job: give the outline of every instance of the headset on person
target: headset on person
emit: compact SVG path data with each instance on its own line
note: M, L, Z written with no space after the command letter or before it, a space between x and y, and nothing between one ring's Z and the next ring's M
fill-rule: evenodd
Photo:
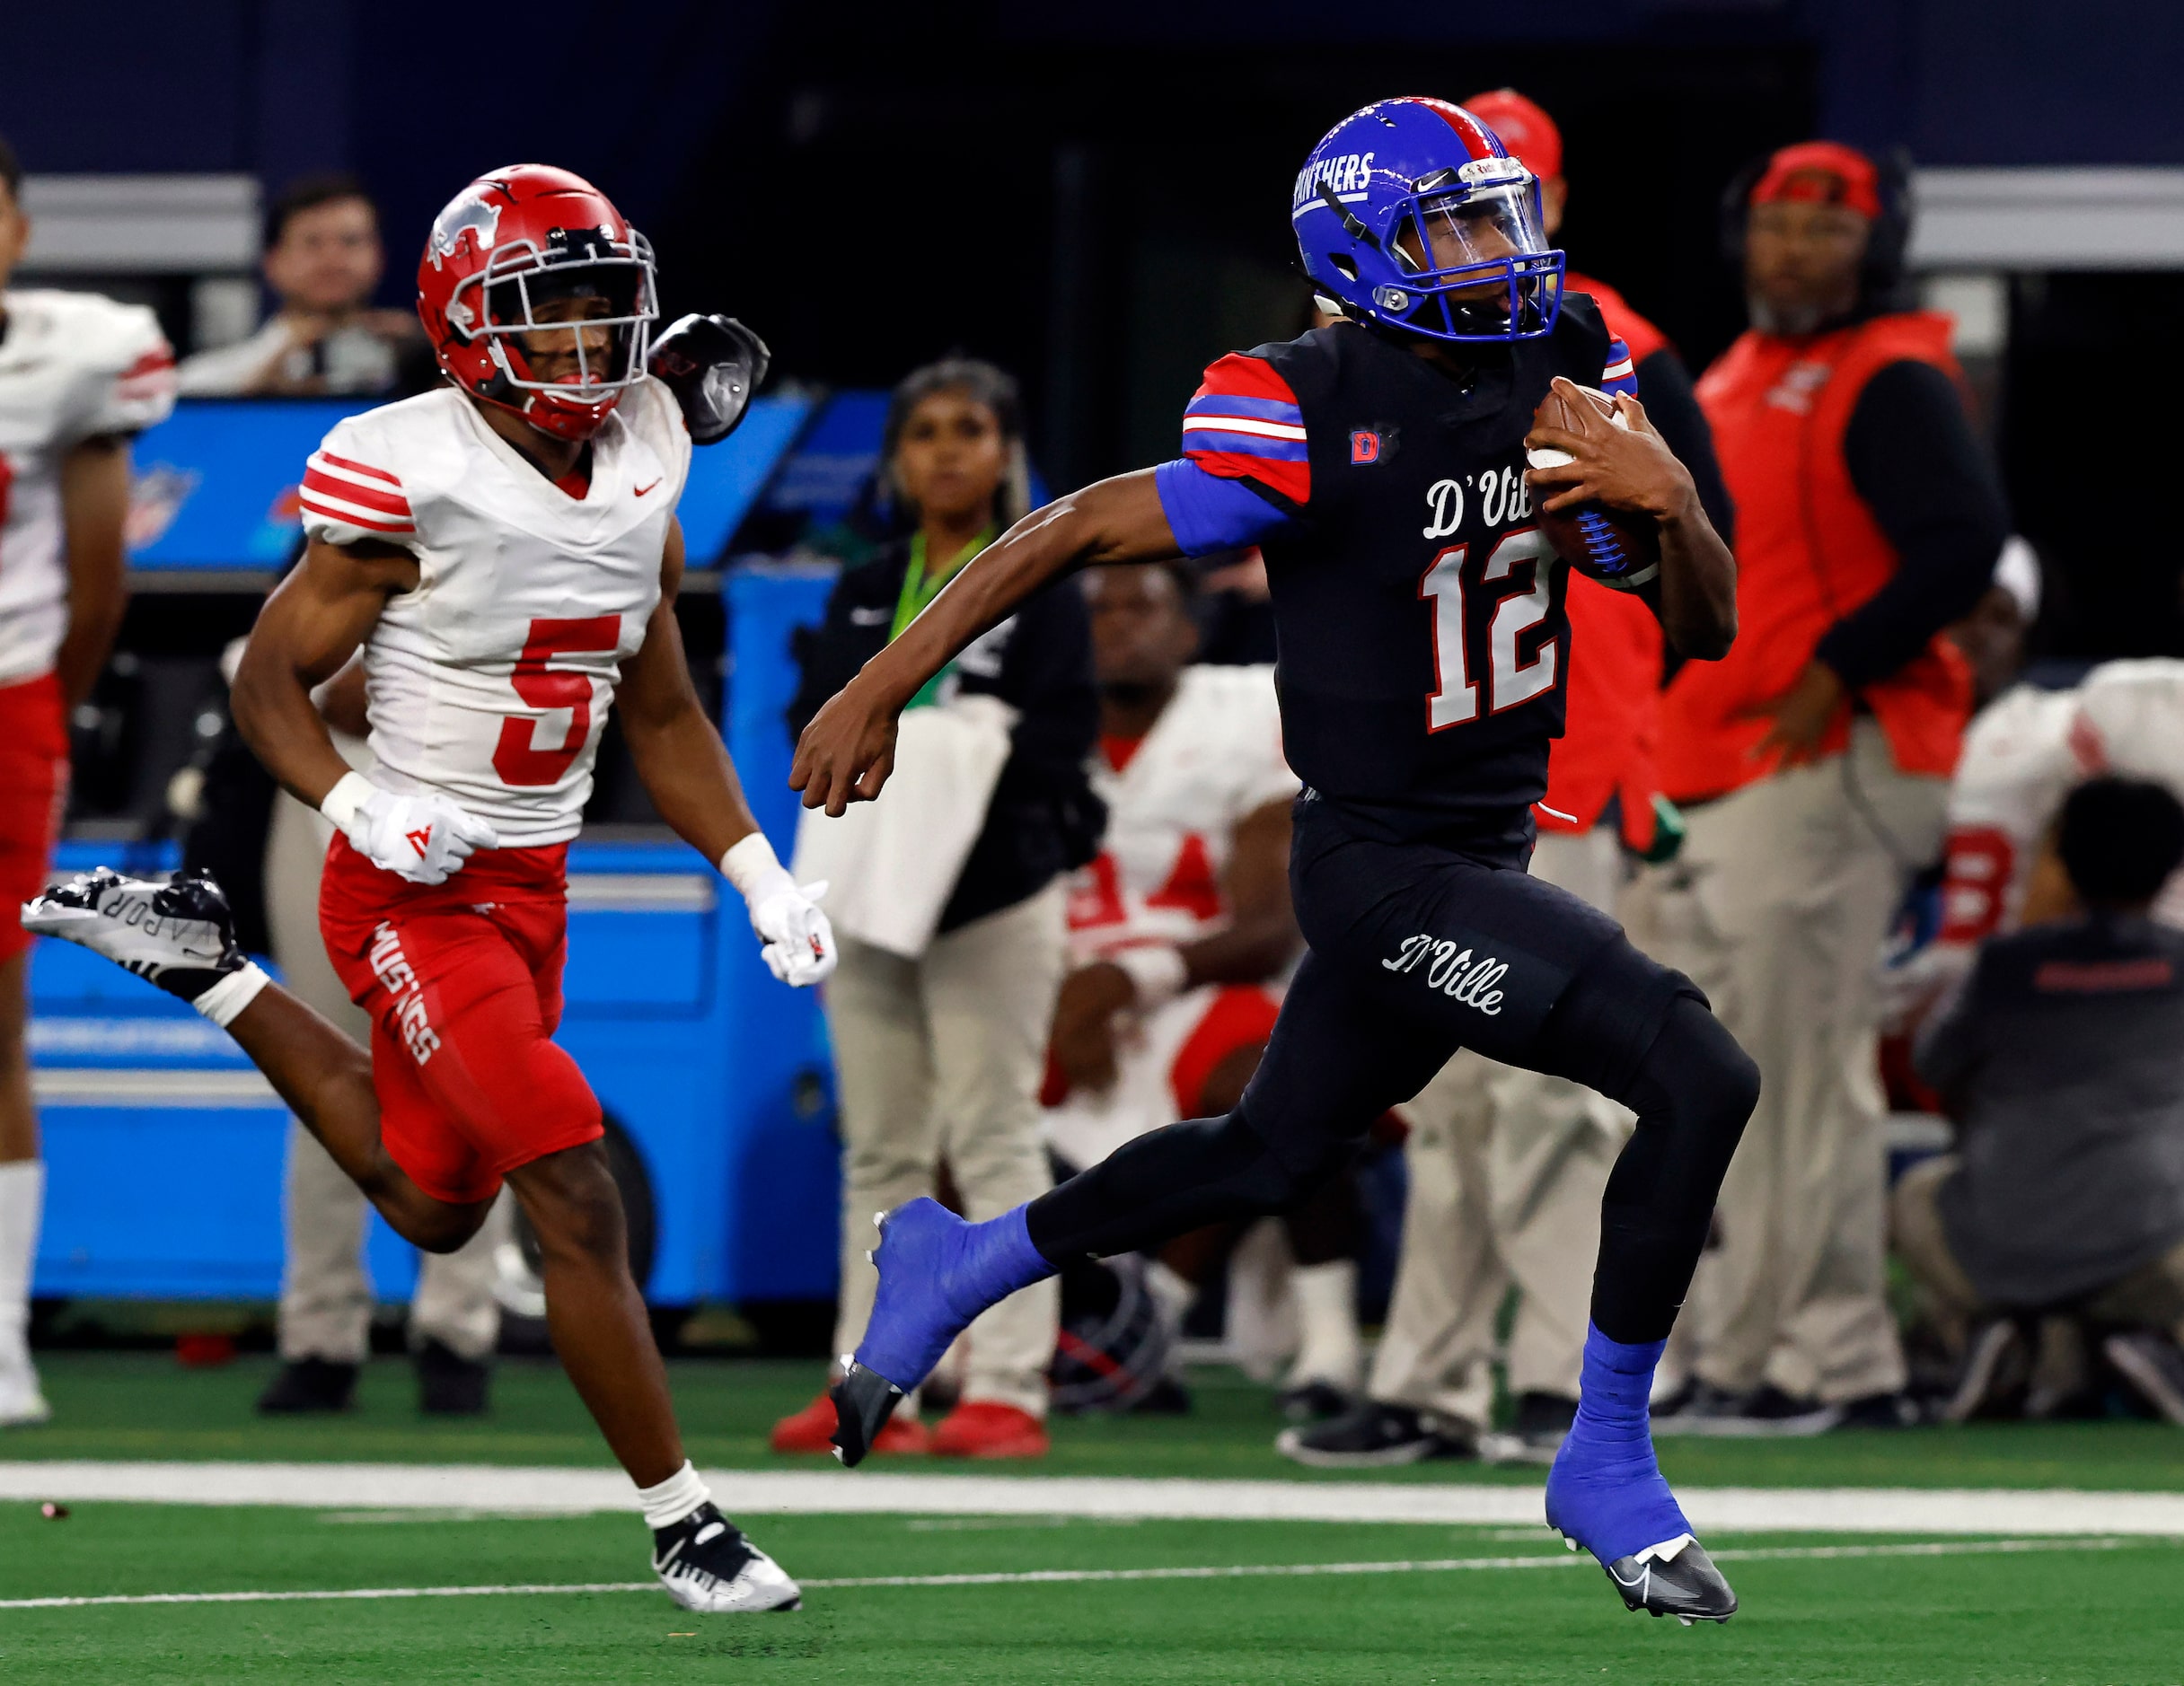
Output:
M1911 157L1907 149L1898 146L1871 157L1881 215L1873 220L1861 271L1857 312L1862 316L1909 308L1907 260L1914 213ZM1750 161L1738 171L1725 189L1720 207L1719 233L1722 254L1740 279L1743 272L1750 196L1775 156L1771 151Z

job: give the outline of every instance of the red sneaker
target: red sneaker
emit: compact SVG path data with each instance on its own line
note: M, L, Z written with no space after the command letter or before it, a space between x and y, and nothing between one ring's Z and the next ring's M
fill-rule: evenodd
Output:
M1051 1443L1043 1422L1020 1408L993 1401L968 1401L959 1405L933 1430L928 1448L932 1455L991 1459L1042 1457L1049 1452Z
M776 1422L769 1442L776 1453L830 1454L834 1449L831 1437L838 1421L831 1398L823 1392L806 1407ZM876 1454L922 1454L929 1450L929 1435L920 1420L897 1415L879 1432L870 1451Z

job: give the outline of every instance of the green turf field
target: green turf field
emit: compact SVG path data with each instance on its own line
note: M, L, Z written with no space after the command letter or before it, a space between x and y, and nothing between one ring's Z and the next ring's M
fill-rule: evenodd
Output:
M808 1580L891 1575L1484 1559L1502 1567L1351 1575L813 1589L802 1612L758 1618L691 1618L655 1592L0 1611L0 1673L12 1681L756 1681L1198 1682L2158 1682L2178 1678L2176 1593L2184 1555L2164 1541L1985 1557L1949 1541L1951 1555L1733 1559L1736 1550L1797 1550L1795 1541L1740 1540L1725 1553L1747 1609L1726 1628L1684 1629L1625 1614L1596 1568L1510 1532L1334 1524L1009 1523L943 1526L928 1518L771 1518L762 1539ZM634 1580L642 1535L630 1518L364 1521L362 1514L110 1506L47 1523L23 1506L0 1520L0 1556L11 1596L194 1589L249 1591Z
M804 1611L766 1618L691 1618L653 1590L9 1608L12 1600L645 1583L642 1526L629 1515L530 1518L357 1509L77 1503L62 1521L13 1499L0 1505L0 1680L32 1682L740 1681L1215 1682L2157 1682L2184 1680L2184 1549L2162 1538L2020 1540L1746 1534L1709 1539L1745 1603L1729 1627L1687 1629L1627 1615L1590 1559L1566 1556L1544 1529L1381 1524L799 1515L753 1517L753 1531L809 1588ZM549 1365L505 1366L490 1422L431 1426L415 1417L405 1366L374 1364L357 1414L333 1421L267 1422L248 1413L267 1363L184 1373L163 1357L56 1357L44 1366L58 1423L0 1437L0 1459L366 1460L599 1465L605 1462L563 1379ZM1839 1435L1805 1443L1667 1445L1671 1476L1689 1484L2184 1489L2184 1436L2149 1423ZM1223 1372L1203 1372L1192 1418L1058 1424L1056 1455L1019 1473L1307 1479L1271 1453L1267 1392ZM675 1365L675 1384L700 1462L716 1467L810 1468L764 1452L766 1425L809 1395L810 1366L704 1362ZM1396 1473L1399 1481L1533 1482L1540 1473L1440 1463ZM874 1576L997 1576L985 1585L855 1585Z

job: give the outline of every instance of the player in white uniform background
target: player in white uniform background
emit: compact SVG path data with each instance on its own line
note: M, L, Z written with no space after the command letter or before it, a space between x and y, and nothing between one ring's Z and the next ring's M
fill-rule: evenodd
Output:
M770 968L789 984L815 983L833 964L832 932L756 830L720 738L692 689L673 607L684 561L675 511L692 444L724 435L763 368L763 346L726 318L686 319L649 347L655 294L650 250L601 193L568 171L525 164L480 178L441 213L418 269L419 310L449 385L340 423L310 460L302 491L308 551L261 611L231 691L236 724L277 779L334 823L320 901L329 959L373 1022L371 1058L236 953L218 886L194 874L161 887L97 873L32 904L25 922L120 960L225 1026L401 1235L430 1251L451 1251L477 1230L505 1179L540 1236L550 1329L565 1369L634 1484L656 1540L654 1567L677 1602L691 1609L752 1611L795 1603L797 1586L716 1510L683 1450L643 1301L627 1265L622 1210L602 1150L600 1104L551 1033L560 1015L568 842L577 833L607 710L618 701L636 768L662 816L744 891ZM309 693L361 653L375 768L367 779L340 760Z
M1273 670L1264 666L1193 665L1193 577L1182 567L1132 566L1095 568L1085 574L1102 711L1102 737L1090 776L1109 812L1102 851L1071 877L1069 909L1072 968L1061 991L1052 1046L1044 1125L1050 1146L1073 1168L1088 1167L1143 1132L1231 1106L1255 1068L1279 1005L1280 985L1301 948L1286 879L1290 805L1300 786L1283 759ZM1355 1319L1354 1187L1343 1178L1290 1218L1300 1343L1284 1393L1354 1388L1361 1362ZM1181 1316L1225 1236L1183 1237L1153 1263L1148 1278L1171 1319Z
M17 904L42 890L67 794L67 710L88 694L102 666L125 608L123 539L129 489L128 437L168 414L174 397L173 357L151 312L91 294L4 288L31 233L18 199L22 174L11 148L0 138L0 897ZM11 921L0 932L0 1426L42 1421L49 1414L26 1347L28 1304L45 1180L25 1048L29 936Z
M2053 852L2051 832L2065 799L2076 784L2099 774L2111 774L2161 782L2184 801L2184 660L2151 658L2114 661L2094 667L2074 689L2050 690L2022 684L2003 694L1973 721L1950 794L1941 927L1936 941L1916 963L1922 998L1967 970L1979 942L2056 913L2067 887ZM2168 884L2155 907L2156 917L2184 928L2184 874Z

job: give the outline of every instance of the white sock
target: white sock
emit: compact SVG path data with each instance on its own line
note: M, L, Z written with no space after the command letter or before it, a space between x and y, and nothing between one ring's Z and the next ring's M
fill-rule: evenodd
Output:
M648 1488L637 1489L647 1524L656 1530L679 1523L711 1499L709 1491L691 1462L687 1459L680 1470L662 1482Z
M1356 1388L1363 1363L1355 1313L1356 1266L1352 1260L1338 1260L1325 1264L1295 1268L1290 1276L1300 1330L1300 1345L1288 1378L1291 1387L1319 1380L1348 1391Z
M0 1164L0 1364L20 1355L28 1321L30 1291L41 1216L46 1167L41 1160L25 1160Z

